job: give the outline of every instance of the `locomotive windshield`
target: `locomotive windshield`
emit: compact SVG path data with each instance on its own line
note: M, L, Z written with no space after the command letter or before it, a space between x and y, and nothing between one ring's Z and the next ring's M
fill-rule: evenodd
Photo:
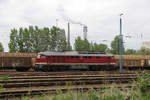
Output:
M40 54L39 55L38 53L37 58L40 58Z

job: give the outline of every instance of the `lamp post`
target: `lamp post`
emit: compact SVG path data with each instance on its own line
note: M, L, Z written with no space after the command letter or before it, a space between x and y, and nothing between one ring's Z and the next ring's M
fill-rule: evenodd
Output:
M123 49L122 51L123 47L122 49L123 45L122 32L122 20L121 16L124 14L122 12L120 15L120 62L119 60L120 64L120 71L121 73L123 68L122 67L122 59Z

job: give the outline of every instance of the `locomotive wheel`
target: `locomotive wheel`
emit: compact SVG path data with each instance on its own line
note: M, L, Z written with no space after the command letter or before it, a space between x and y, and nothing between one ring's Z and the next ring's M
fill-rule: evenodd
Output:
M98 66L91 66L88 68L92 71L95 71L100 70L100 67Z
M40 65L35 65L35 66L31 68L35 71L40 71L39 66Z
M16 71L24 72L29 70L31 68L29 67L16 67Z
M33 67L32 69L35 71L41 71L37 68Z

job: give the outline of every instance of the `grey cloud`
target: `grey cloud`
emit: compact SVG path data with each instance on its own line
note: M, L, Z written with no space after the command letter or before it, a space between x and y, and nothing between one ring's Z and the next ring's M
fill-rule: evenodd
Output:
M143 41L148 41L150 37L150 33L149 35L150 30L149 25L150 27L150 15L149 11L150 9L150 5L149 7L150 1L148 0L0 0L0 34L2 35L3 34L4 39L0 36L0 39L4 46L6 51L8 51L8 47L7 45L9 41L9 39L10 29L15 28L24 27L28 27L28 25L36 25L40 27L48 27L56 24L56 20L58 17L59 21L59 25L61 28L65 28L67 31L67 26L66 21L69 21L68 20L73 23L75 23L71 25L71 40L72 46L75 38L79 35L79 36L83 37L82 30L80 24L86 24L88 27L88 38L90 41L101 42L101 40L105 40L109 41L105 43L110 44L111 40L112 41L115 35L119 34L119 14L123 12L125 16L122 16L123 20L123 34L126 35L130 34L133 37L129 39L128 40L125 36L124 40L126 41L125 45L129 48L139 49ZM143 34L143 38L138 38L137 36L142 33Z
M61 16L62 16L64 20L73 24L78 24L82 26L86 26L86 25L80 22L74 20L68 16L66 11L62 5L59 5L57 10L60 15Z

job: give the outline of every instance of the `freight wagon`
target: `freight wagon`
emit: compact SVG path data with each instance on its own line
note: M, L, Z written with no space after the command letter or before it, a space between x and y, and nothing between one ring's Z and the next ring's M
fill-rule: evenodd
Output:
M150 69L150 56L138 55L123 55L122 58L122 64L124 68L129 69ZM113 56L115 57L116 62L116 66L120 67L119 66L119 62L120 56L118 55Z
M16 69L18 71L27 71L31 68L33 64L32 63L32 58L35 58L36 56L36 54L34 53L11 53L3 52L5 53L0 53L0 67L1 71L3 69Z

